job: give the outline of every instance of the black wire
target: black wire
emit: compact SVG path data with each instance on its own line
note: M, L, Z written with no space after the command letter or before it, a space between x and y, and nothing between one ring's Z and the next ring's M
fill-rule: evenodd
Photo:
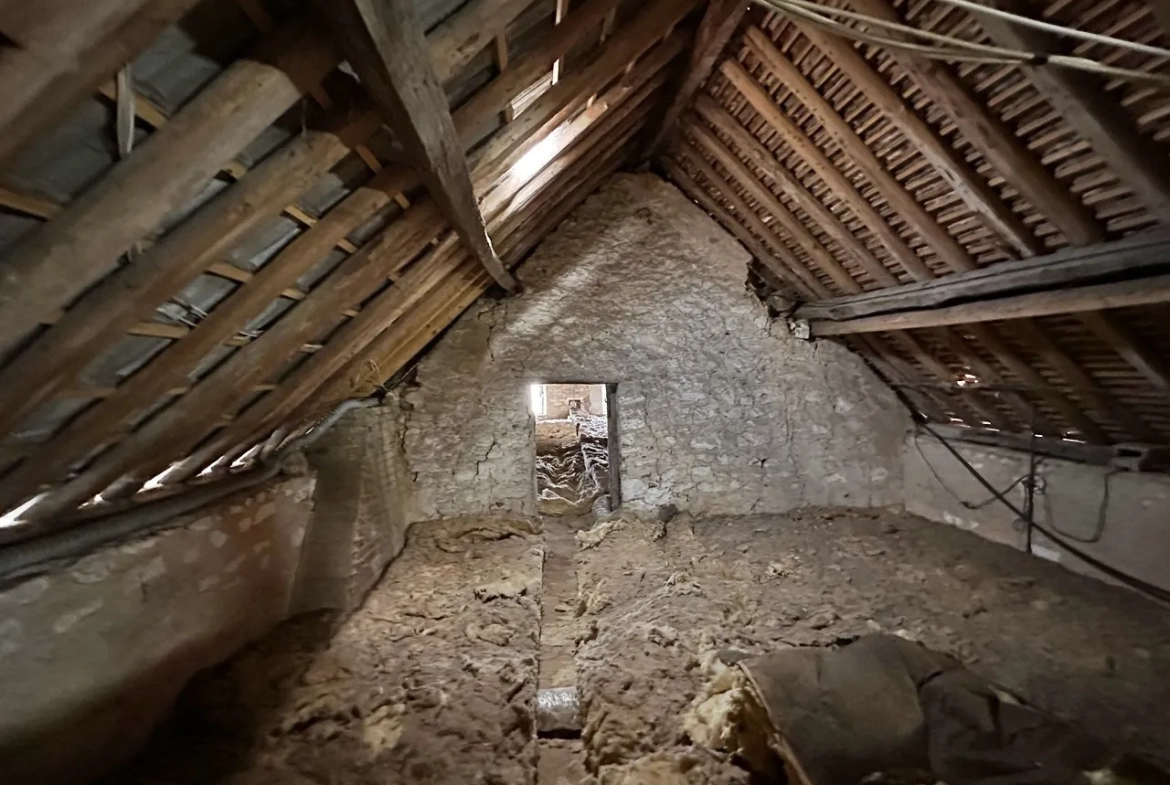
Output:
M1020 475L1001 491L994 491L990 497L980 502L968 502L947 485L930 460L923 451L919 442L919 434L915 433L914 438L915 446L921 457L939 485L961 505L965 508L972 511L980 510L999 500L1020 484L1029 480L1029 474Z
M1062 530L1056 526L1055 519L1046 500L1046 505L1048 525L1061 535L1075 542L1085 544L1094 544L1101 540L1106 528L1110 495L1110 481L1113 476L1119 473L1123 470L1115 468L1104 474L1102 496L1098 508L1095 530L1086 537Z
M1118 581L1156 600L1170 604L1170 591L1166 590L1120 571L1090 556L1067 542L1061 537L1039 525L1029 516L1004 497L997 495L998 499L1030 527L1043 534L1056 545L1070 554ZM994 494L998 493L985 477L944 437L926 423L921 423L922 428L933 436L986 488Z

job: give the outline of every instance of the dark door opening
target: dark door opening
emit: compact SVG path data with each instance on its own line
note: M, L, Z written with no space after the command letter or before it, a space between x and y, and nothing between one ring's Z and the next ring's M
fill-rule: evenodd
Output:
M617 506L617 461L613 399L616 385L596 384L532 384L530 390L530 404L535 423L536 448L535 467L538 510L543 515L572 516L607 513Z

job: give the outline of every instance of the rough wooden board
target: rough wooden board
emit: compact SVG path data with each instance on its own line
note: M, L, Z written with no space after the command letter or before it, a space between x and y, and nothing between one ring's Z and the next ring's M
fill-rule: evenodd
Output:
M750 6L745 0L710 0L697 30L686 67L677 83L670 92L668 102L653 136L646 142L645 153L649 156L663 149L668 135L676 133L680 118L712 71L716 63Z
M462 240L505 291L516 292L517 284L497 257L476 200L468 164L455 129L442 85L429 61L425 38L413 0L344 0L340 3L324 3L349 59L385 120L412 161L420 168L423 182Z
M47 223L34 230L9 251L0 280L0 354L10 350L24 336L108 272L131 245L146 236L167 215L194 197L225 164L301 97L301 84L318 80L338 62L331 43L308 22L296 22L268 37L255 57L238 60L130 156Z

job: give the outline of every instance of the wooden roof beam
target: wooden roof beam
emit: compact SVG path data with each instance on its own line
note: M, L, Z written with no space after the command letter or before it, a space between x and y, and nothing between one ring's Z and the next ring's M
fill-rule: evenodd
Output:
M377 123L373 114L360 115L336 131L308 131L296 136L238 183L224 191L150 249L102 280L59 320L8 365L3 372L26 383L0 388L0 433L6 433L24 416L83 371L103 350L140 321L149 318L156 307L236 246L247 233L280 211L375 130Z
M794 64L778 51L769 37L759 28L752 26L747 31L745 39L752 51L795 97L811 111L827 134L853 161L896 211L900 213L928 244L946 267L955 272L975 269L976 265L967 252L948 232L883 165L856 132L816 90Z
M1152 443L1165 443L1166 437L1151 428L1127 406L1118 401L1104 389L1063 350L1042 326L1031 320L1026 319L1013 322L1011 328L1014 334L1034 347L1044 362L1063 377L1086 404L1119 424L1139 442Z
M809 167L889 251L894 258L910 277L919 280L930 280L934 275L917 254L862 195L837 167L778 106L773 99L743 67L738 61L729 58L722 63L721 72L764 121Z
M1155 275L1170 272L1170 232L1148 235L1140 235L1092 247L1066 249L1041 257L999 264L992 267L927 282L914 283L806 305L797 314L798 318L839 320L890 313L939 307L960 303L1054 289L1066 289L1106 281Z
M1019 358L996 333L990 326L983 324L963 325L963 330L972 335L975 339L1000 360L1010 372L1044 399L1090 442L1098 444L1108 443L1109 439L1106 433L1073 402L1056 389L1028 363Z
M0 163L6 164L17 153L49 129L67 112L146 48L167 27L176 21L198 0L97 0L85 3L11 4L13 11L4 13L3 31L16 45L5 47L4 67L0 71L0 95L6 97L0 107Z
M235 62L160 130L48 222L30 232L8 252L0 282L0 355L9 351L39 323L51 323L55 314L115 266L119 256L156 227L164 217L191 200L224 165L299 99L306 82L315 82L336 65L337 56L331 44L307 21L294 22L265 39L255 55Z
M698 0L654 0L610 38L595 61L579 71L566 75L494 136L475 156L474 174L477 186L483 191L490 189L529 150L582 107L597 91L625 74L628 66L664 39L673 46L683 47L680 33L668 33L693 8ZM572 16L568 24L557 26L557 30L572 26Z
M824 336L953 325L965 325L985 322L1080 313L1108 309L1170 303L1170 275L1159 275L1140 279L1001 297L944 307L909 310L837 321L813 320L809 322L813 336Z
M243 416L184 461L176 479L196 474L234 444L252 441L290 416L324 384L346 371L352 361L383 332L429 294L443 287L462 268L466 257L460 249L440 247L408 272L394 288L382 294L339 332L327 349L296 369L283 385L246 412ZM620 148L632 135L641 117L630 117L617 128L611 122L594 129L592 144L575 155L571 164L579 170L588 170L591 165L586 153L599 143L612 148ZM558 181L556 171L538 179L541 186L526 200L514 206L511 214L501 215L494 223L501 240L501 247L513 251L513 235L522 216L541 207L534 197L545 187ZM620 121L624 118L614 113L613 119Z
M794 290L804 299L815 299L819 292L829 291L812 278L818 287L814 288L794 271L804 267L785 250L788 262L781 261L777 253L767 246L731 215L729 211L708 194L704 188L671 158L664 158L662 163L671 179L678 187L738 239L759 264L765 267Z
M699 148L715 159L734 181L740 184L763 209L767 211L792 239L840 289L854 293L862 291L860 286L834 256L774 194L766 188L748 168L713 134L704 126L692 123L686 130L698 144Z
M1017 135L944 63L917 56L903 50L891 49L888 53L932 102L946 114L966 140L974 146L998 174L1009 183L1059 230L1072 245L1087 245L1102 241L1105 236L1104 228L1089 209L1050 173ZM853 9L886 21L900 23L904 21L889 0L848 0ZM1016 245L1025 256L1039 252L1033 238L1027 247ZM903 41L908 39L895 31L882 32Z
M766 263L769 258L780 262L779 266L772 266L774 272L792 282L807 296L819 297L830 290L799 260L771 226L765 223L756 211L750 207L728 182L725 176L721 174L703 157L695 147L675 142L674 152L686 158L710 185L723 194L727 206L713 213L717 216L723 215L732 225L747 225L746 231L765 240L766 244L775 249L775 253L762 260Z
M897 286L897 280L838 217L805 188L795 175L777 161L771 152L753 136L725 109L707 94L700 94L695 101L695 108L702 117L731 138L736 147L772 180L790 198L816 222L820 228L851 254L860 267L865 270L876 284L883 286Z
M900 94L854 48L850 42L811 24L796 20L797 27L812 43L831 58L834 63L906 137L936 170L964 203L985 220L987 224L1021 255L1030 256L1040 252L1044 247L1032 232L1001 198L985 179L976 172L957 151L953 148L907 104ZM1019 175L1013 172L1003 174L1010 179ZM980 127L988 124L986 119L980 119ZM887 0L875 0L884 4Z
M1105 94L1100 82L1087 75L1048 65L1030 65L1023 67L1024 72L1061 117L1086 140L1123 182L1133 188L1137 196L1161 223L1170 223L1170 148L1139 132L1113 100ZM1014 24L990 15L975 13L977 20L990 38L1000 46L1040 54L1060 51L1060 43L1046 32ZM1015 0L993 0L994 7L1025 16L1029 15L1027 5Z
M662 151L669 134L677 133L677 127L682 114L708 77L751 4L745 0L708 0L708 5L697 29L687 64L681 73L678 82L669 92L669 100L654 133L645 146L645 156L651 156Z
M427 188L464 243L496 281L508 292L518 292L518 284L497 257L477 203L466 158L459 141L443 88L432 65L414 0L344 0L334 3L322 0L347 56L386 122L416 165Z

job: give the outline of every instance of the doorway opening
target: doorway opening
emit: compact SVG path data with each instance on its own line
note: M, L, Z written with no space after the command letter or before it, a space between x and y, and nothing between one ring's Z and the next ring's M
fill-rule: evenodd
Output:
M543 515L563 516L600 515L610 512L620 504L620 488L617 469L616 416L616 385L599 383L566 383L562 384L532 384L529 391L531 411L534 417L536 444L535 469L538 510Z

